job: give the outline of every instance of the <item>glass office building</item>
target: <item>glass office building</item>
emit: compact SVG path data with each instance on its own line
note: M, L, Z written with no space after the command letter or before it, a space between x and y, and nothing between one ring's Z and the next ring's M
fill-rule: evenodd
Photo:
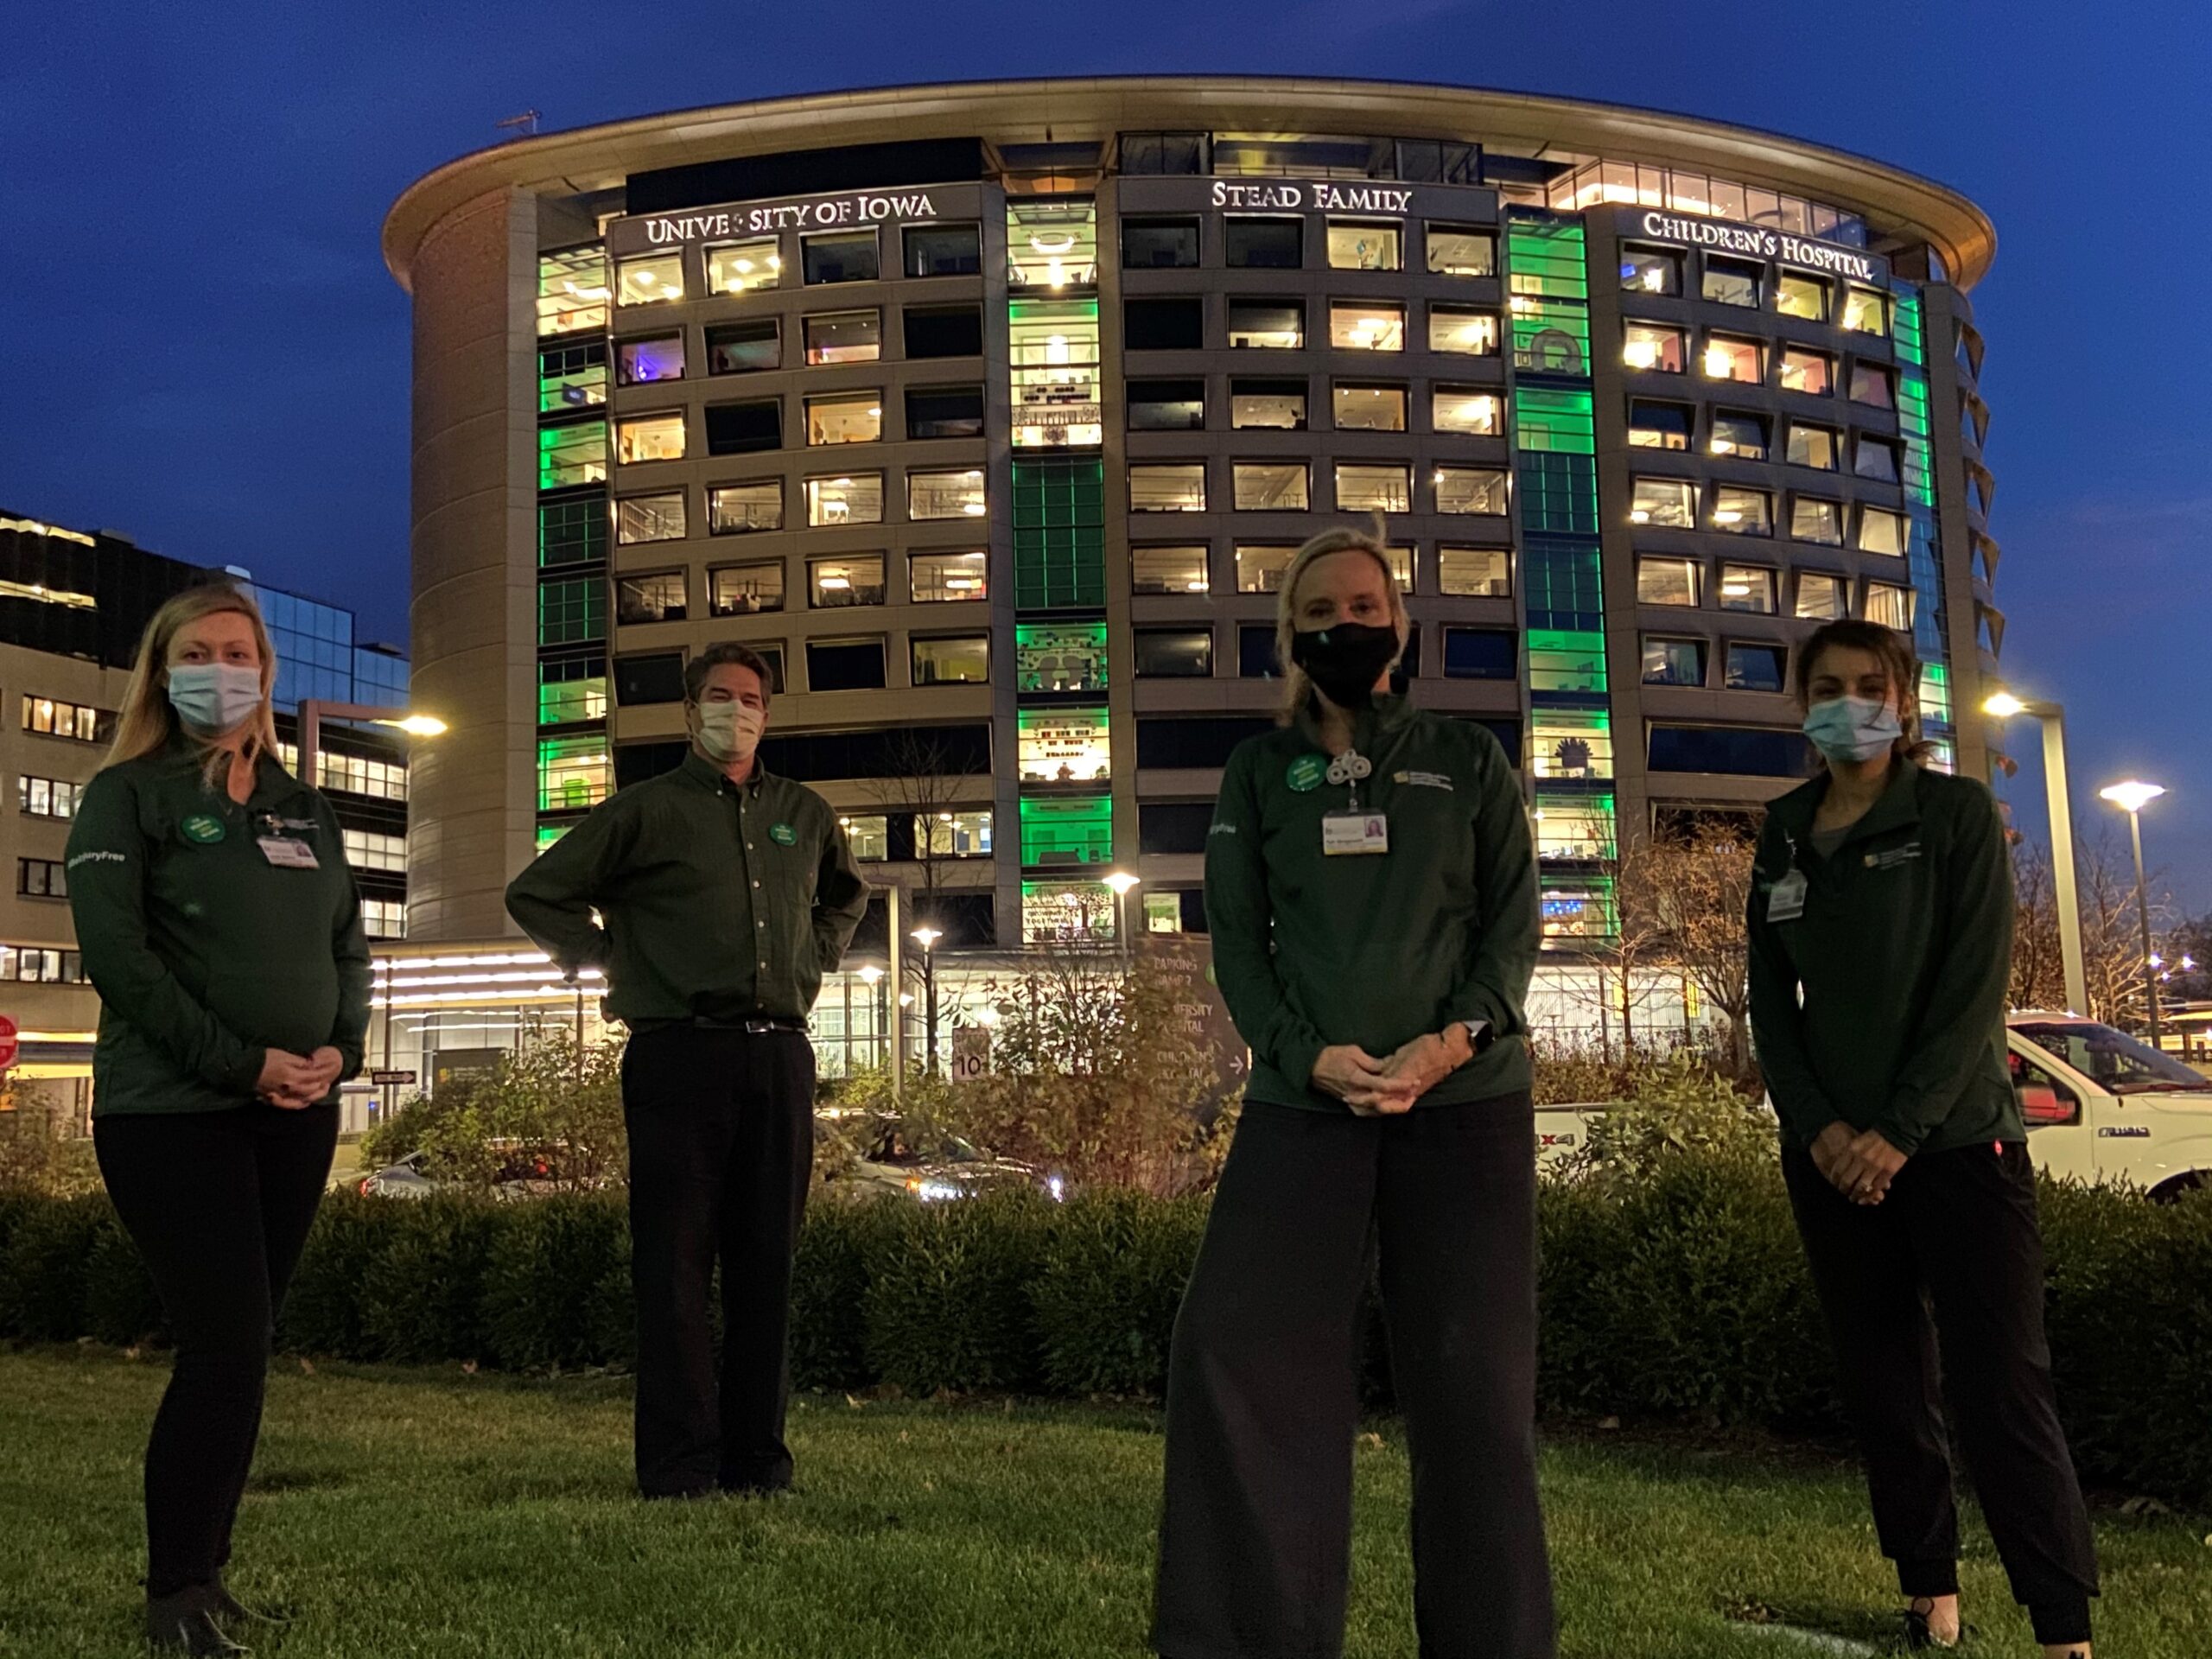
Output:
M1211 800L1229 749L1273 718L1276 584L1295 545L1329 522L1380 512L1417 630L1405 664L1418 703L1491 729L1519 766L1538 838L1548 934L1563 950L1611 925L1609 860L1657 821L1756 807L1805 772L1787 689L1799 642L1830 617L1869 617L1910 638L1939 764L1979 772L1989 757L1973 710L2001 639L1970 289L1994 257L1993 228L1962 196L1878 162L1691 118L1446 87L1313 80L1166 77L933 86L739 105L524 140L454 162L410 188L385 224L386 260L416 301L415 655L418 694L467 720L417 764L412 923L419 938L499 938L511 872L611 791L680 760L682 665L709 642L741 639L767 656L778 682L766 763L823 790L885 880L918 889L954 941L991 945L1203 926L1198 893ZM1123 907L1098 880L1116 867L1142 883Z

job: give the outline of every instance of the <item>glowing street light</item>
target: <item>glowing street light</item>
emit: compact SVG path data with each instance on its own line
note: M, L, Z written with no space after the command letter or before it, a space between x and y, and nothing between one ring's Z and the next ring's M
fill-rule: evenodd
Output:
M2145 805L2167 792L2162 786L2137 780L2129 780L2100 790L2100 796L2128 813L2136 876L2141 944L2144 956L2151 1043L2153 1048L2160 1047L2157 960L2152 949L2139 813Z
M1983 712L2000 721L2031 715L2042 724L2048 818L2050 822L2065 993L2069 1011L2087 1015L2088 1004L2070 813L2070 791L2067 773L2063 707L2053 702L2025 700L2001 689L1983 702Z
M1116 870L1104 875L1101 880L1115 893L1116 932L1124 957L1131 949L1128 923L1128 894L1140 884L1141 878L1131 873Z

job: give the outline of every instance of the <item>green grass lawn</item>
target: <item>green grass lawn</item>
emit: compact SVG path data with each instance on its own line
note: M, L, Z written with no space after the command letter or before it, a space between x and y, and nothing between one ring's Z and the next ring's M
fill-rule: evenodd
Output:
M299 1622L259 1648L300 1656L760 1655L782 1659L1071 1659L1143 1651L1160 1450L1158 1419L1147 1411L798 1398L791 1422L802 1491L786 1500L642 1506L629 1495L627 1383L333 1367L308 1372L288 1360L273 1382L261 1455L240 1524L237 1588L296 1608ZM1566 1654L1593 1659L1694 1659L1819 1651L1745 1622L1765 1613L1863 1640L1886 1641L1891 1591L1852 1469L1818 1454L1643 1444L1604 1436L1551 1444L1543 1465ZM137 1459L167 1363L90 1349L0 1353L0 1652L54 1657L132 1649L141 1557ZM2106 1510L2098 1518L2107 1579L2100 1646L2116 1659L2202 1659L2212 1650L2212 1520ZM1360 1442L1350 1655L1413 1656L1405 1529L1408 1470L1399 1425L1382 1421ZM2034 1654L1978 1523L1964 1570L1979 1654Z

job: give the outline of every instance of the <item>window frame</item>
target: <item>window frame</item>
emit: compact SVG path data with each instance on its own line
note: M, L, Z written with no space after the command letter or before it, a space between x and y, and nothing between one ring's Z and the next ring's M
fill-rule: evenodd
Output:
M801 288L838 286L851 283L882 281L880 237L879 226L835 228L799 234L799 270ZM864 240L871 252L873 268L866 276L815 276L812 256L816 250L842 243L857 248ZM902 256L904 251L904 232L912 227L902 227Z
M805 448L839 448L856 444L874 443L886 442L887 405L882 388L853 388L806 394L801 398ZM871 435L857 438L817 437L817 412L841 404L855 405L872 403L874 429Z
M703 324L702 334L709 379L777 372L783 368L783 340L779 316L766 316L727 319ZM756 343L764 339L774 344L772 362L716 367L718 353L728 353L734 334L748 334L753 340L738 343Z
M909 633L909 684L917 690L925 687L989 684L991 681L991 639L989 631L949 633ZM983 671L980 677L947 679L925 678L920 675L922 648L928 645L969 644L980 646Z
M1702 690L1709 683L1711 640L1703 635L1672 635L1646 631L1639 635L1639 685ZM1649 653L1654 645L1667 647L1689 646L1696 654L1697 677L1693 680L1654 677L1650 671Z
M809 556L806 561L807 611L816 611L870 608L885 605L888 599L889 555L878 550L849 554L825 554ZM863 568L869 560L875 563L875 577L873 583L855 582L850 575L842 576L843 588L825 588L821 569L834 565ZM872 590L875 598L855 597L838 601L826 601L821 596L826 592L841 591L857 595Z
M1503 329L1500 315L1496 309L1478 305L1432 302L1426 308L1427 339L1427 351L1433 355L1480 359L1496 359L1501 354ZM1471 351L1439 343L1437 334L1438 321L1462 321L1472 320L1487 325L1487 343L1483 348Z
M1624 317L1620 361L1628 372L1677 375L1687 375L1690 352L1689 331L1682 326L1636 317ZM1655 343L1654 353L1649 362L1641 362L1630 355L1631 350L1643 343ZM1660 338L1655 342L1641 341L1636 337L1639 333Z
M1309 460L1300 457L1260 460L1231 460L1231 511L1240 512L1303 512L1312 510L1312 467ZM1295 505L1246 505L1244 486L1248 472L1263 470L1296 475L1296 494L1300 498Z
M709 536L713 537L777 532L785 529L786 516L785 481L781 476L766 479L727 480L720 483L709 483L706 487ZM722 525L716 521L716 494L730 490L772 488L775 493L775 523L768 524Z
M645 411L616 416L613 435L613 459L616 465L628 467L658 464L690 459L688 419L685 410L681 409ZM645 455L625 455L624 451L632 430L671 423L679 442L675 453Z
M833 311L802 314L800 331L804 366L811 367L835 366L839 365L883 361L885 336L883 308L877 306ZM846 356L832 357L818 355L814 336L817 325L832 324L855 319L871 319L875 331L872 353L866 356Z
M733 562L711 565L707 569L709 614L712 618L744 617L782 613L786 607L788 598L788 573L786 559L780 557ZM753 570L775 571L775 602L772 605L756 603L750 610L724 607L721 601L721 584L718 579L724 575Z

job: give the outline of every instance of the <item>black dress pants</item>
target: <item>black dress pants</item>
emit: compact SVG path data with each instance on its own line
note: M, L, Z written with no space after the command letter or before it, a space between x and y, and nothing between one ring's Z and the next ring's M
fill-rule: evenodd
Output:
M275 1322L329 1176L339 1122L335 1103L295 1110L257 1103L226 1111L99 1116L92 1122L98 1162L118 1215L143 1256L157 1288L175 1345L173 1370L152 1429L144 1469L150 1598L212 1581L229 1560L232 1531L257 1440Z
M1332 1659L1342 1649L1349 1566L1359 1308L1376 1236L1393 1375L1411 1452L1416 1621L1423 1659L1544 1659L1554 1652L1553 1605L1536 1481L1534 1419L1536 1324L1534 1127L1530 1096L1524 1095L1370 1118L1255 1103L1245 1107L1176 1325L1170 1360L1165 1485L1153 1643L1167 1659Z
M792 1261L811 1170L815 1057L805 1033L673 1026L633 1034L624 1056L622 1078L631 1164L629 1198L638 1339L635 1444L637 1484L646 1497L684 1496L714 1490L770 1491L790 1485L793 1461L783 1438L788 1394L786 1360ZM710 1283L718 1256L721 1268L722 1349L717 1378L709 1315Z
M2044 1284L2032 1164L2024 1144L1984 1142L1910 1158L1879 1205L1856 1205L1828 1184L1802 1150L1785 1149L1783 1173L1834 1349L1841 1395L1862 1448L1878 1536L1908 1597L1955 1593L1958 1534L1949 1444L1938 1401L1939 1382L2014 1597L2030 1610L2040 1642L2087 1642L2097 1573L2091 1529L2056 1410L2044 1320Z

